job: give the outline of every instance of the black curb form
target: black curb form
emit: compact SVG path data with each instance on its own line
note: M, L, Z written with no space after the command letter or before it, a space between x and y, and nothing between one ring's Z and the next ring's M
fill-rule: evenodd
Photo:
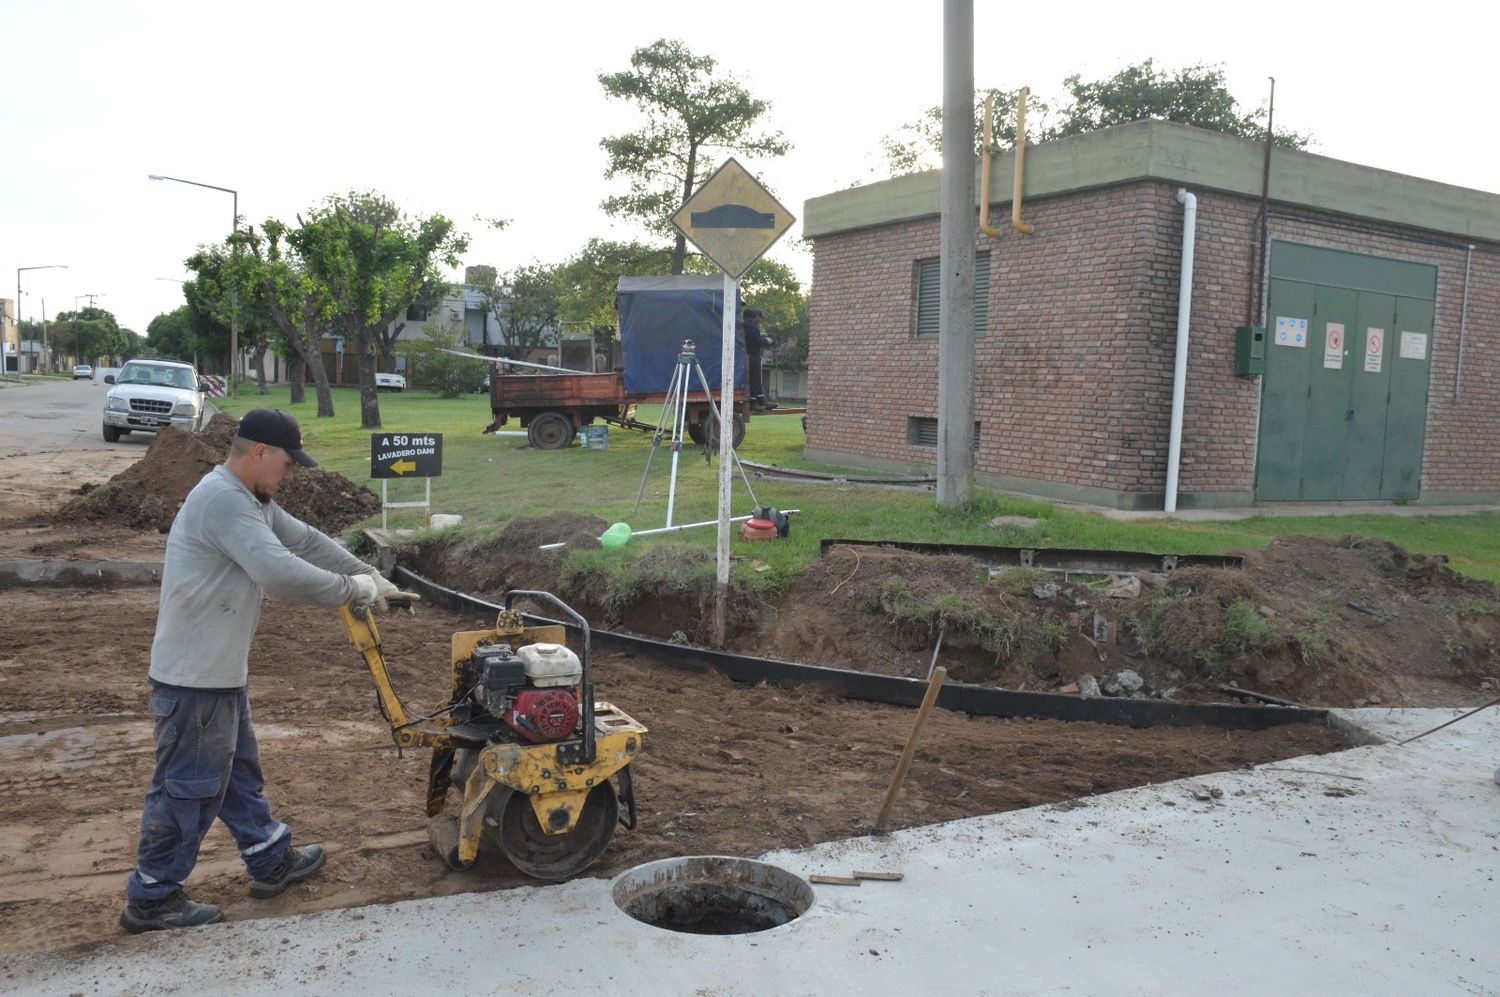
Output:
M946 709L978 716L1013 717L1089 722L1136 727L1171 726L1209 726L1229 730L1262 730L1293 723L1329 724L1329 711L1320 709L1224 704L1195 704L1158 700L1136 700L1008 690L950 682L943 686L936 704ZM910 707L919 706L928 683L921 680L727 653L591 628L592 648L605 648L645 656L673 667L701 671L715 671L741 683L767 682L783 686L818 685L847 698ZM399 565L395 570L404 587L419 591L428 601L458 612L499 613L501 606L440 585ZM527 613L529 619L552 624L572 625Z

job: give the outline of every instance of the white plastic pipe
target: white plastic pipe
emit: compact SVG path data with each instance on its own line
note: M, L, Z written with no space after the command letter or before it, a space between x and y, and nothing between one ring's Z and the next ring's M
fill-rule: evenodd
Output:
M1184 205L1176 348L1173 377L1173 387L1164 511L1169 513L1176 512L1189 338L1189 320L1191 305L1197 201L1195 196L1182 187L1177 194L1177 200Z
M712 520L645 530L630 533L631 538L677 532L684 530L716 525L720 520ZM551 544L539 545L538 550L553 550L562 549L567 546L566 542L560 542ZM755 517L749 515L730 518L729 523L742 522ZM800 509L785 509L780 511L788 515L800 513Z

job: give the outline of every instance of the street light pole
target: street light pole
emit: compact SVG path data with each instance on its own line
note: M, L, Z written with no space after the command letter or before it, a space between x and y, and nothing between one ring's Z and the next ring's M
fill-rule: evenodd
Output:
M230 377L231 397L238 399L238 369L239 365L237 287L231 283L231 350ZM232 236L237 234L238 216L236 190L210 184L161 175L148 175L148 179L155 181L166 180L231 193L233 201Z
M21 273L28 270L49 269L59 268L66 269L68 265L40 265L28 267L17 267L16 321L18 333L17 348L17 372L19 378L20 370L20 362L19 358L20 342L21 300L22 295L21 286ZM45 325L45 318L43 324L43 337L42 360L45 367L47 357L47 347Z

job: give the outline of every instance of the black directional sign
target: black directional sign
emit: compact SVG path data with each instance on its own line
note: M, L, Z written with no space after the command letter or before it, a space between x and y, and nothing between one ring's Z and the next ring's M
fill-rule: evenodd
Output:
M427 478L441 476L442 433L416 434L383 432L371 435L371 475L372 479L393 478Z
M736 281L768 250L793 223L793 216L740 164L731 157L672 217L673 224L699 249Z

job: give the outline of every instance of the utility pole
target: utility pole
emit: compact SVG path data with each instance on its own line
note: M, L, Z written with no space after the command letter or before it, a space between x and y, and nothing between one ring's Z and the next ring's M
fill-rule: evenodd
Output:
M48 269L68 269L67 265L40 265L17 268L17 291L15 309L15 316L18 332L18 361L17 365L19 378L20 367L19 360L19 330L21 318L22 284L21 274L26 271ZM45 324L44 318L44 334L42 359L44 364L46 359Z
M973 0L944 0L943 107L940 243L940 310L939 333L937 502L941 508L959 508L974 497L974 328L973 307L976 227L973 56Z
M231 282L231 342L229 379L231 397L238 399L239 361L238 311L237 284ZM147 176L150 181L171 181L229 193L232 195L232 224L230 241L233 255L237 258L239 251L239 243L237 238L238 226L237 190L200 182L155 174Z

